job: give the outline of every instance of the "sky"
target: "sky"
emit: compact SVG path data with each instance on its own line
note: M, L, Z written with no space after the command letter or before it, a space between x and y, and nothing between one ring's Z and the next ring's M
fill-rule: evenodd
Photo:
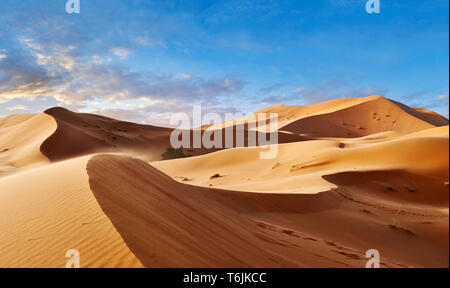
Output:
M174 112L191 112L193 104L200 104L205 112L226 113L249 113L274 104L305 105L342 97L361 97L378 94L414 107L424 107L438 112L448 118L449 90L449 0L380 0L380 14L368 14L365 9L367 0L235 0L221 1L177 0L80 0L80 14L68 14L65 9L67 0L2 0L0 4L0 117L16 113L38 113L54 106L61 106L74 111L94 113L129 121L166 126Z

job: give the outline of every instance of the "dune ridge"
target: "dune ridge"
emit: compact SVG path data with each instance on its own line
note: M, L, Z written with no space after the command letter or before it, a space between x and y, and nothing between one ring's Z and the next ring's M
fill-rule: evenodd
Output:
M264 108L245 117L221 124L206 126L210 129L216 127L226 127L232 125L241 124L252 119L259 113L267 114L274 113L278 113L279 130L291 132L297 134L305 134L311 137L359 137L386 131L397 131L405 133L441 126L445 126L449 124L449 120L436 113L422 108L411 108L399 102L380 96L376 95L367 97L347 98L335 99L311 105L286 105L280 104ZM261 125L260 130L263 131L270 130L265 125Z
M373 97L368 101L329 113L310 116L294 121L280 128L280 130L301 134L305 134L312 135L316 137L339 137L352 138L365 136L386 131L397 131L403 133L410 133L435 127L448 125L448 120L444 119L438 120L425 114L412 109L407 106L383 97Z
M379 96L339 99L307 106L276 105L257 111L263 113L278 112L280 117L279 137L278 154L275 159L260 159L260 152L267 147L238 147L227 149L183 149L193 157L161 161L161 154L168 146L171 129L131 123L91 114L72 112L63 108L52 108L40 114L18 114L0 118L0 230L5 232L0 235L0 267L65 267L65 253L69 248L81 251L81 267L365 267L365 250L379 249L383 267L448 267L449 236L448 181L449 131L448 120L434 112L421 108L413 108ZM203 127L201 133L206 133L206 129L220 129L223 134L227 125L248 127L238 121ZM267 133L264 125L258 133Z
M153 158L159 159L161 154L169 144L169 135L173 129L144 125L121 121L97 115L80 113L75 113L63 108L55 107L45 111L45 113L53 117L57 123L57 128L55 132L43 142L40 149L45 156L52 161L57 161L98 152L118 151L128 151L138 153L146 156L149 160Z
M448 166L449 128L445 126L382 140L360 139L356 138L347 142L343 139L336 139L318 140L285 144L279 145L277 158L268 160L260 159L260 148L241 148L225 150L189 159L180 159L165 161L153 162L152 165L169 175L180 181L207 187L211 186L234 190L247 191L295 193L316 193L336 187L324 180L323 176L342 172L393 171L403 171L407 173L429 177L426 183L419 181L416 185L435 187L425 194L425 189L418 189L414 195L407 193L397 193L399 197L406 197L417 201L434 202L448 205L448 189L444 184L448 179L449 170ZM217 178L210 178L214 173L222 176ZM417 161L416 155L421 155L420 164ZM384 192L384 187L380 184L379 191ZM384 181L385 186L394 184ZM402 185L412 182L404 180ZM400 177L396 182L402 182ZM404 188L399 191L404 192Z
M118 156L103 155L92 158L88 164L91 188L100 204L130 248L146 267L349 267L363 267L365 262L365 247L376 247L382 243L382 236L396 240L384 252L383 267L421 266L419 258L425 254L410 257L405 249L398 249L402 244L411 249L415 246L437 241L425 232L412 241L408 236L389 227L391 215L383 215L383 209L377 210L377 220L360 216L360 209L365 205L347 200L335 191L313 195L248 193L212 189L177 183L141 160ZM359 245L349 240L354 236L340 236L346 225L358 225ZM437 210L430 215L422 216L434 219L442 225L448 216ZM327 232L320 222L329 222L334 217L338 218L336 230ZM446 257L436 257L426 265L445 265ZM437 256L440 251L445 251L446 247L434 248L427 251ZM399 215L395 217L399 220L404 217ZM378 235L375 240L370 238L374 235ZM413 218L409 215L403 218Z
M275 112L279 114L279 131L272 131L264 125L258 128L258 134L264 134L260 139L268 138L267 133L278 133L278 143L289 143L331 137L355 138L388 131L394 131L400 133L410 133L435 127L448 125L448 120L423 109L414 109L402 104L380 96L369 96L371 97L337 99L307 106L294 106L278 105L266 108L254 113L270 113ZM75 113L59 107L54 107L44 112L53 117L58 125L56 131L41 144L41 152L52 162L97 152L124 152L140 156L148 161L160 160L160 156L170 145L170 135L173 129L131 123L85 113ZM195 129L189 131L192 145L184 148L185 154L195 156L211 153L225 148L225 128L230 125L234 126L234 136L237 129L243 129L245 138L243 147L248 146L249 126L245 117L231 122L206 126L202 127L202 136L207 130L212 131L219 130L222 137L221 148L191 148L193 144L192 136ZM233 147L242 147L234 139ZM258 135L256 145L259 146Z

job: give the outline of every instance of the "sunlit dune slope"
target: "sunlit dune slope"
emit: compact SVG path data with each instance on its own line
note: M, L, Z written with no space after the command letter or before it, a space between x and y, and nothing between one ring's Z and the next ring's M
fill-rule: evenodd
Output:
M366 261L365 252L370 249L380 250L382 267L448 267L449 232L448 217L449 133L448 120L433 112L420 108L410 108L400 103L378 96L371 97L339 99L307 106L276 105L259 111L263 113L278 112L280 117L279 144L273 146L279 150L274 159L261 159L261 154L269 147L252 147L224 149L184 149L193 157L157 162L168 146L172 129L129 123L91 114L75 113L62 108L52 108L41 114L14 115L0 119L0 256L0 267L64 267L67 261L66 250L75 249L81 253L81 267L364 267ZM223 126L237 124L225 123L216 127L224 134Z
M142 161L125 157L104 155L92 158L88 164L90 186L101 206L132 251L146 267L358 267L364 267L366 247L378 247L383 250L383 267L447 265L448 257L438 255L449 248L442 244L432 244L444 237L432 233L444 227L449 215L439 211L427 210L428 216L411 216L412 211L397 215L379 208L372 208L378 216L374 218L365 216L361 211L366 205L350 201L335 191L312 195L290 194L268 194L225 191L177 183ZM389 226L393 218L400 223L408 224L414 221L423 221L424 217L436 221L432 232L414 228L414 240L405 232L397 231ZM424 254L409 256L408 251L420 246L429 248L428 253L437 256L426 260L421 258ZM391 243L383 244L388 237ZM358 227L350 231L347 227ZM412 210L418 213L424 209Z
M239 148L222 151L189 159L179 159L167 161L153 162L152 165L169 175L180 181L198 185L219 187L237 190L300 193L315 193L337 187L333 181L326 181L323 176L344 172L358 172L381 171L397 171L401 177L386 177L385 181L373 180L378 182L378 187L375 191L385 192L385 187L396 186L396 191L389 194L404 199L427 202L448 203L448 189L444 184L448 179L449 168L448 159L449 147L448 126L420 131L412 134L379 140L365 139L350 139L346 142L338 139L318 140L278 145L278 156L274 159L268 160L260 159L261 148ZM416 187L416 193L407 193L405 185Z
M0 234L0 267L64 267L66 262L65 254L68 249L77 249L81 256L81 267L340 267L365 267L365 251L374 247L382 250L382 267L431 267L448 265L448 212L429 206L408 207L403 204L377 199L350 197L346 191L339 190L310 195L250 193L211 189L178 183L141 160L122 156L100 155L92 158L85 157L59 162L0 179L0 230L8 232Z
M49 162L47 158L40 152L40 146L56 129L56 123L52 117L46 114L19 114L0 119L0 176L16 172L22 168Z
M374 96L368 101L329 113L310 116L294 121L280 128L280 130L301 134L306 134L318 137L357 137L364 136L385 131L396 131L404 133L410 133L439 126L443 126L448 125L448 120L442 117L438 119L435 116L412 109L405 105L379 96Z
M343 109L365 102L370 101L370 97L364 98L346 98L336 99L320 103L309 105L288 105L280 104L264 108L248 115L247 116L223 123L210 126L206 126L209 128L215 128L223 126L227 127L253 121L259 113L266 114L267 118L270 118L270 113L274 113L278 114L278 126L282 127L294 121L308 116L333 112ZM262 129L266 129L262 123L258 123Z
M386 131L396 131L404 133L409 133L434 127L448 125L448 120L436 113L422 108L417 108L413 109L400 103L381 96L372 96L360 98L348 98L336 99L321 103L302 106L298 106L276 105L262 109L243 118L208 127L230 126L248 121L260 113L266 114L268 118L271 113L278 113L279 130L286 131L311 137L358 137ZM260 130L270 129L260 124Z
M14 133L25 136L15 138L25 145L37 145L41 143L40 152L36 155L44 156L52 162L88 154L102 152L124 152L139 156L144 159L149 161L161 159L161 154L170 146L170 135L173 129L131 123L91 114L75 113L60 107L55 107L45 111L45 115L51 116L54 123L50 124L29 114L11 116L0 120L0 142L1 146L15 146L3 139L11 139ZM333 137L347 138L365 136L388 131L403 134L448 124L448 120L433 112L423 109L412 109L400 103L378 96L373 96L362 98L350 98L338 99L307 106L293 106L277 105L260 110L255 113L279 113L278 143L287 143L312 140L320 138ZM36 157L30 158L22 153L14 153L16 157L26 158L19 161L15 159L9 160L7 153L9 148L2 148L2 171L9 171L16 167L26 166L36 161ZM185 154L195 156L209 153L225 148L225 130L216 125L211 126L220 129L222 148L195 148L185 147ZM244 125L244 146L248 146L248 127ZM258 141L263 138L256 136L256 145L265 144ZM21 129L32 129L31 134ZM234 139L233 146L240 146ZM264 125L258 135L263 133ZM1 136L7 133L11 136ZM42 114L39 118L46 118ZM35 135L41 133L39 137Z
M85 157L44 166L0 179L0 236L0 267L49 267L64 268L67 262L66 251L70 249L76 249L81 253L81 267L142 267L141 263L130 251L107 217L102 211L90 189L86 166L89 157Z

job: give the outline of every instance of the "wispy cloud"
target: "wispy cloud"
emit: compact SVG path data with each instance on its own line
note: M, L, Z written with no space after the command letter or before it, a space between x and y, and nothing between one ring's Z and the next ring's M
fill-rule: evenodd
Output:
M380 22L364 13L364 0L310 1L243 0L221 1L143 1L103 0L83 2L82 14L67 15L60 1L40 0L21 1L3 0L0 14L0 114L8 113L8 108L20 103L35 113L53 105L64 105L70 109L88 112L93 111L129 117L135 116L136 121L154 121L167 118L167 113L175 111L189 111L191 103L202 103L206 109L224 110L243 109L247 112L254 111L257 105L288 104L309 104L340 97L355 97L379 94L403 101L401 96L419 91L428 91L404 102L409 105L416 103L440 111L447 110L445 92L448 88L448 29L447 1L434 0L433 5L424 2L399 8L389 1L391 15ZM348 77L352 79L342 80L336 77ZM421 61L416 61L421 54Z
M16 105L14 106L8 107L9 112L10 111L24 110L28 110L30 109L23 105Z
M435 100L440 101L445 101L443 102L447 101L448 103L449 99L449 93L448 91L445 93L443 93L439 95L435 98Z
M139 45L149 47L158 47L166 49L168 48L167 44L162 40L154 40L147 36L137 36L135 39L136 43Z
M130 56L132 52L128 49L123 47L112 47L110 50L113 54L123 60L127 60Z
M53 98L57 105L62 105L74 110L95 111L110 115L117 115L130 116L135 110L135 120L141 122L145 119L151 120L149 116L158 112L160 117L165 113L173 112L182 109L189 110L189 105L196 102L203 103L209 108L221 105L221 98L241 92L246 84L244 80L234 77L226 77L204 78L191 73L163 74L148 70L132 71L125 65L119 65L113 62L108 53L109 52L126 61L131 54L131 49L123 47L114 47L102 54L86 52L80 53L82 47L69 43L65 45L23 35L18 38L16 46L11 46L11 53L0 62L0 72L3 77L0 78L0 103L5 103L19 99L25 99L30 102L38 98ZM20 105L14 107L20 110Z

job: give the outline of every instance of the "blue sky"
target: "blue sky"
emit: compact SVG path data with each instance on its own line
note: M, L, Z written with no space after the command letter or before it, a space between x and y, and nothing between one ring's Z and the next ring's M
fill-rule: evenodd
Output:
M253 112L263 107L280 103L303 105L340 97L357 97L379 94L412 106L419 106L434 110L448 117L449 91L449 2L445 0L416 1L412 0L381 0L381 14L366 14L364 0L320 0L254 1L250 0L206 1L80 0L81 13L68 15L65 10L66 0L2 0L0 12L0 115L40 112L50 107L60 105L76 111L91 112L138 122L165 125L172 112L189 112L193 103L201 104L205 110L216 112Z

